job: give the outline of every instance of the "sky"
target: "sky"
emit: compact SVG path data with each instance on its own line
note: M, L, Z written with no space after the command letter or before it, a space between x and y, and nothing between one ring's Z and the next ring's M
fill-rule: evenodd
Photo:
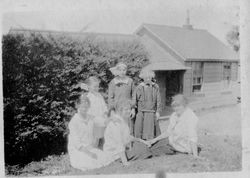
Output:
M115 33L131 34L135 32L138 27L143 23L148 23L173 26L181 26L185 23L188 9L190 16L190 22L194 28L203 29L207 30L219 39L226 44L226 33L235 25L239 25L239 0L18 0L4 0L2 7L2 30L3 34L7 34L10 28L25 28L30 29L53 30L65 31L84 32Z

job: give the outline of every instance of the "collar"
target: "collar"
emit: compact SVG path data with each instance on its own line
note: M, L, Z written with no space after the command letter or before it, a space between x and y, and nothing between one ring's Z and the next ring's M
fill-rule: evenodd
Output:
M147 82L142 82L141 85L144 86L154 86L156 84L153 82L149 82L145 83Z
M183 118L183 116L185 116L187 111L188 111L188 110L187 106L179 117L177 114L178 113L175 113L176 119L177 122L181 121ZM187 118L185 118L185 119L186 119Z
M116 114L114 114L112 119L114 123L120 123L124 122L124 120L120 115Z
M90 92L92 91L88 92L87 96L88 95L90 97L99 97L100 95L100 93L98 92Z
M115 76L114 81L115 85L120 84L128 84L129 80L129 78L127 77L123 78L125 79L120 79L116 77Z
M77 114L77 118L78 118L80 122L82 122L86 124L88 124L88 123L91 119L92 118L91 115L87 114L86 117L88 117L83 120L82 117L84 116L80 115L82 114L76 113Z

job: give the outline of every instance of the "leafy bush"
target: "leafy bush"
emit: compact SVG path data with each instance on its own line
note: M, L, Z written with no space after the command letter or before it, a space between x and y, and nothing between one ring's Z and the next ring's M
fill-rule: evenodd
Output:
M122 61L128 65L128 74L138 82L138 72L147 62L147 54L142 46L136 39L131 41L109 41L101 40L93 36L88 36L80 38L75 38L68 36L49 34L46 35L42 34L29 33L31 34L10 34L3 36L3 83L4 105L4 128L5 150L5 161L9 164L26 163L30 161L39 159L50 154L60 153L66 151L66 146L67 124L74 112L74 101L79 95L81 91L75 87L79 82L84 80L91 75L95 75L101 78L101 90L106 97L108 84L113 77L109 70L110 67L114 66L117 62Z

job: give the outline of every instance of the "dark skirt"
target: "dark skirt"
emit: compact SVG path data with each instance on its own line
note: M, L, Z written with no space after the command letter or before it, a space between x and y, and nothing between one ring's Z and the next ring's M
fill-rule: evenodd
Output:
M128 160L146 159L151 157L165 155L172 155L176 153L176 151L169 143L168 139L163 139L155 143L150 147L140 142L134 142L133 146L130 150L126 150L126 155Z
M136 138L140 138L146 140L150 140L160 135L160 129L158 121L156 120L155 113L153 112L138 112L136 116L136 118L134 128L134 133Z

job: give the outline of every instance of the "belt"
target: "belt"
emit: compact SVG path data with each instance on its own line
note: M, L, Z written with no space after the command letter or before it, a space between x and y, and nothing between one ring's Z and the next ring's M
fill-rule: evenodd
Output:
M139 110L139 112L146 112L155 113L157 111L153 110Z

